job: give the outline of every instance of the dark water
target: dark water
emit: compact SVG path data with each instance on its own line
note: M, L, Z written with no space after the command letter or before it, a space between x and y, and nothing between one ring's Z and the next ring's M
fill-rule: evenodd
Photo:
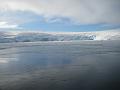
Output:
M0 44L0 90L120 90L120 41L84 41L80 42L50 42L26 43L22 43Z

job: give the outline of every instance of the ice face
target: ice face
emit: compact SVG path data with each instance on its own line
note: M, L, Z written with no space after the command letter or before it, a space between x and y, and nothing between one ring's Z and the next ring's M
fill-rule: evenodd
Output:
M28 42L43 41L70 41L85 40L120 40L120 31L100 31L102 32L98 31L100 32L78 32L74 33L76 32L66 33L57 33L41 32L0 32L0 43L16 42Z

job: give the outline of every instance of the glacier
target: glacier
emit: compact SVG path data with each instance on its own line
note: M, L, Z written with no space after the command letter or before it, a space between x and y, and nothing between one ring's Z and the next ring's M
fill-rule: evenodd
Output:
M118 30L109 30L107 31L102 31L86 32L47 32L31 31L0 31L0 43L18 42L29 42L44 41L69 41L84 40L120 40L120 31Z

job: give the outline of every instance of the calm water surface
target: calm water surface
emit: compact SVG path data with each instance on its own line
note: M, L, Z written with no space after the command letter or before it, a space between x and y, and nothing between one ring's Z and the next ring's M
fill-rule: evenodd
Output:
M84 41L78 42L80 41L76 42L46 42L20 43L16 43L0 44L0 90L119 90L120 88L120 41Z

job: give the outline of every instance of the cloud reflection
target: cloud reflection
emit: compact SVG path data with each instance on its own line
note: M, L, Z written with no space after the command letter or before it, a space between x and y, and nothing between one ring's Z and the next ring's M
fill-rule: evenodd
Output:
M0 64L8 64L9 62L13 62L18 61L18 58L0 58Z

